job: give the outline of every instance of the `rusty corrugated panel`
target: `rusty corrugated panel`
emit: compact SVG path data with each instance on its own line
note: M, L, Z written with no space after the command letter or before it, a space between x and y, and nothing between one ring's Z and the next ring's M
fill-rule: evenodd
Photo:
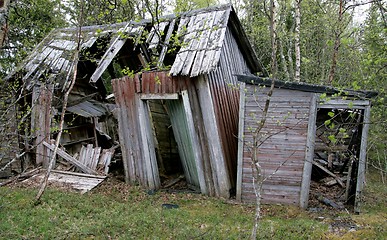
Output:
M154 159L148 159L146 156L147 151L151 151L151 149L147 149L143 147L151 144L148 142L152 140L147 135L150 131L141 128L145 126L149 126L149 123L144 123L149 121L149 117L145 116L147 112L141 109L144 105L136 92L137 78L137 74L135 78L125 77L121 79L116 79L112 80L113 88L117 109L118 130L125 172L125 178L126 182L134 183L138 182L143 186L153 188L158 188L160 184L157 166L151 164ZM143 138L147 136L147 140Z
M158 72L146 72L142 73L141 78L141 93L152 94L175 93L179 93L183 90L187 89L187 78L171 77L167 71L162 71Z
M237 170L238 133L239 113L239 89L236 87L237 81L235 74L250 73L251 72L236 42L229 29L227 29L223 48L221 53L219 67L208 75L209 85L210 85L218 126L224 153L227 163L228 170L230 175L230 181L233 187L235 187Z
M107 114L108 112L106 108L103 104L93 100L88 100L67 108L67 111L71 112L78 115L85 117L99 117Z
M263 183L262 201L266 203L276 203L299 204L302 178L305 156L305 152L307 137L309 111L312 93L282 89L275 89L271 99L270 106L266 123L259 136L266 135L259 148L259 152L257 158L260 163L264 177L269 178ZM245 202L255 202L255 195L253 183L251 146L253 137L253 131L257 126L257 121L261 120L262 112L262 107L267 97L266 90L260 89L259 86L247 85L244 120L244 134L242 174L241 200Z

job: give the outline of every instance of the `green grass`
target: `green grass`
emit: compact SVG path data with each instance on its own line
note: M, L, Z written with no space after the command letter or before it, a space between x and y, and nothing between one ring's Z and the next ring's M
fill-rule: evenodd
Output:
M173 194L158 192L153 195L149 195L139 187L130 187L124 184L110 180L91 192L83 195L49 188L43 196L40 204L35 206L33 202L37 189L10 187L0 187L0 239L249 239L253 223L254 206L236 204L196 194ZM263 217L259 231L259 239L382 239L386 237L386 202L385 197L386 189L377 184L368 185L366 202L364 206L365 211L360 215L349 215L355 222L361 226L358 231L336 234L329 231L329 226L333 218L343 213L334 214L326 212L319 215L312 214L292 206L263 205ZM162 209L162 203L170 203L179 205L178 209ZM324 218L317 218L323 214Z

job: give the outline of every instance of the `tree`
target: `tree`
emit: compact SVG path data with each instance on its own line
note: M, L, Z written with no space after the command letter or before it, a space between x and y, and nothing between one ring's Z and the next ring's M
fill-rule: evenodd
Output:
M8 29L8 38L0 52L0 77L4 76L12 70L18 62L25 58L28 54L52 29L66 25L63 12L61 10L61 2L58 0L13 0L9 6Z
M8 30L8 20L9 6L10 0L1 0L0 3L0 47L2 47L6 38Z
M387 3L379 0L371 4L363 31L364 35L360 38L361 44L361 62L360 66L361 70L358 74L361 78L362 81L358 81L359 87L366 88L371 88L379 92L379 98L374 102L372 120L373 123L370 130L370 164L381 172L382 181L385 181L385 177L387 173L387 152L386 148L387 142L387 99L386 95L387 91L387 31L387 22L385 17L387 10Z
M140 1L134 0L85 0L83 8L85 18L84 19L83 26L93 25L110 24L134 20L136 16L136 8L138 12L143 10L137 8ZM76 0L68 2L64 5L65 9L71 18L70 19L71 25L76 26L78 25L78 15L82 6L82 0Z

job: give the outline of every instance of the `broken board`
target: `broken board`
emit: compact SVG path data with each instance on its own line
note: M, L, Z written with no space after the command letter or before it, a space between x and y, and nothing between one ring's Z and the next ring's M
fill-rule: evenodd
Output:
M83 194L89 191L97 186L106 179L106 176L102 176L92 175L80 173L70 172L64 171L52 170L49 176L48 181L50 183L61 185L65 187L69 187ZM42 172L28 179L24 181L30 181L30 179L36 179L40 181L44 176L46 172Z

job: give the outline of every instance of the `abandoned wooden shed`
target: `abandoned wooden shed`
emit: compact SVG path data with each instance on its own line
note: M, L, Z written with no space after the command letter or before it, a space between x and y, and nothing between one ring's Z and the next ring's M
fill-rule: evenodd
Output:
M74 88L70 94L64 137L60 143L70 155L79 156L81 149L87 144L108 149L118 142L121 148L126 181L154 189L162 187L161 180L165 174L182 174L192 188L209 195L227 197L235 193L238 119L239 113L239 91L236 87L237 81L235 74L251 74L260 71L259 64L236 15L231 5L223 5L154 19L110 25L81 27L80 61L73 57L77 46L77 28L57 29L51 32L22 64L7 79L25 83L23 90L30 93L23 101L31 104L31 126L24 135L26 139L21 142L21 147L28 152L32 162L47 164L47 149L43 143L55 136L55 128L62 106L61 97L69 84L76 65L77 74ZM116 118L112 120L112 112Z
M116 112L119 128L119 135L127 182L137 182L151 189L157 189L163 186L161 180L164 174L174 172L167 169L179 165L188 185L204 194L228 198L235 192L236 174L237 139L239 95L239 91L236 87L237 81L235 74L253 73L259 71L258 62L231 5L195 11L180 15L179 18L165 18L166 22L158 23L158 31L167 32L161 40L155 32L154 37L148 37L152 54L157 57L156 65L171 63L171 70L142 72L142 74L113 80L113 88L117 107ZM125 55L132 61L138 61L136 54L130 53L128 49L120 50L126 44L132 45L130 38L120 38L111 45L100 64L101 71L106 68L120 51L126 51ZM97 80L101 75L97 70L90 80ZM127 26L126 32L130 32L133 26ZM159 48L151 46L159 44L163 43ZM165 55L171 51L176 52L172 55ZM148 64L153 60L145 59ZM176 36L180 39L176 45ZM132 65L127 66L133 71Z
M321 178L331 177L335 183L341 186L335 194L335 201L351 202L355 204L355 211L359 211L359 204L365 178L365 172L366 152L370 113L370 98L376 96L376 92L341 90L331 87L314 85L303 83L295 83L275 81L275 87L271 97L265 124L258 134L256 130L263 117L263 110L269 89L271 85L271 80L247 76L237 76L241 82L240 111L238 158L237 199L243 202L255 202L256 197L253 182L256 171L252 162L254 151L261 167L264 181L262 187L262 201L266 203L277 203L294 204L306 208L310 200L315 197L321 197L319 192L311 192L311 182L320 183ZM253 148L258 145L258 150Z
M43 144L50 143L50 139L55 138L58 128L59 119L62 109L64 92L69 88L75 69L77 69L76 81L70 93L65 117L64 128L60 144L70 155L82 162L81 152L88 146L88 155L103 159L107 154L111 155L115 139L115 132L112 126L114 121L111 111L114 104L105 100L107 92L103 81L91 86L88 78L96 67L95 63L103 54L105 50L103 46L111 40L111 35L123 27L123 23L106 26L91 26L82 28L80 34L79 58L77 58L77 40L78 30L74 28L57 29L52 31L12 73L7 76L6 81L20 82L20 96L26 96L19 99L19 111L25 112L23 127L19 127L19 143L20 151L25 153L21 160L26 167L31 164L47 166L49 160L50 150Z

